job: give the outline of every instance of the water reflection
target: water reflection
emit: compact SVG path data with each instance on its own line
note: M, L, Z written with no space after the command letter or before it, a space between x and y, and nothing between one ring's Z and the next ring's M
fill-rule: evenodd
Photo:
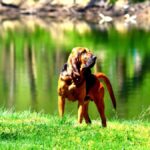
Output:
M15 75L16 77L15 72L16 68L15 63L15 52L13 43L9 43L11 44L6 47L2 49L5 49L4 53L2 55L2 81L4 86L4 90L7 92L6 95L3 95L8 99L7 106L8 108L12 108L13 104L14 106L15 92L15 88L16 80Z
M37 74L36 67L35 56L34 47L33 49L32 45L28 45L26 46L25 47L25 51L24 49L25 53L25 60L28 72L28 76L30 88L30 93L32 101L32 105L31 106L33 110L36 110L36 99L37 95L36 86L36 75L37 77L36 72Z
M84 46L93 49L98 58L97 63L93 71L94 72L102 71L109 76L113 86L118 103L118 114L120 118L136 118L143 110L147 109L150 105L148 98L150 95L149 88L150 90L150 33L140 29L133 28L120 32L112 26L107 29L105 28L101 28L96 24L75 21L73 22L66 21L62 22L52 22L48 20L47 23L43 23L37 19L34 22L32 18L30 19L26 23L15 20L15 22L6 21L5 24L0 25L0 41L1 39L0 48L0 58L1 62L0 67L0 106L3 106L7 108L14 108L17 110L26 110L30 109L34 111L39 111L44 110L44 112L52 114L57 113L57 81L59 72L62 66L66 61L72 47L79 46ZM105 97L107 116L112 118L114 115L107 92ZM76 114L77 110L77 107L75 103L69 103L67 107L67 112L70 113ZM97 118L98 114L95 107L92 103L91 106L90 113L93 118Z

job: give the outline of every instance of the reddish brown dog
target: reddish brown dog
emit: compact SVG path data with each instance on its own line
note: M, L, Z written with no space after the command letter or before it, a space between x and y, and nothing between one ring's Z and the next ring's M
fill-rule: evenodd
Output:
M65 65L59 77L58 84L58 95L59 93L58 99L58 103L59 115L62 117L64 113L65 105L65 101L66 97L69 100L74 101L78 100L78 122L82 124L83 116L86 122L87 123L91 123L90 116L89 118L88 111L88 105L90 100L94 101L100 114L102 121L103 128L104 127L106 127L106 119L104 109L104 88L102 84L99 80L100 78L104 80L106 84L111 97L111 98L114 108L116 108L116 102L112 87L108 78L102 73L98 73L94 75L91 72L90 68L94 66L96 59L96 57L91 53L89 49L82 47L77 47L72 50L72 52L68 58L68 62Z

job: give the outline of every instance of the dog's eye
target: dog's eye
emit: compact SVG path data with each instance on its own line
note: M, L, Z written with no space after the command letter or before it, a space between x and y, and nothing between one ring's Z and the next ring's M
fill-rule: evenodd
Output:
M82 52L82 54L86 54L87 52L85 48Z
M83 52L84 53L86 53L87 52L85 48Z
M87 60L88 59L86 55L84 55L84 60Z

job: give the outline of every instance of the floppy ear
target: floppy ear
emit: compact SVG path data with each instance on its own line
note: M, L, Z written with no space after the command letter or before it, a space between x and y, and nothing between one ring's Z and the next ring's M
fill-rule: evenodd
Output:
M75 77L75 78L80 76L81 61L80 58L81 58L81 54L85 52L89 52L90 50L86 48L82 47L76 47L74 48L73 48L71 53L68 59L68 63L72 69L72 76Z
M67 68L68 64L66 63L65 63L62 68L61 73L67 70Z
M72 49L72 52L70 56L70 63L72 66L72 70L74 75L76 76L80 76L80 69L82 64L81 63L81 59L80 61L81 55L81 54L85 52L89 52L89 49L82 47L76 47Z
M76 55L71 58L70 62L72 66L72 70L74 75L76 76L80 76L80 72L79 74L80 69L80 65L79 58L77 57L79 57L77 53Z

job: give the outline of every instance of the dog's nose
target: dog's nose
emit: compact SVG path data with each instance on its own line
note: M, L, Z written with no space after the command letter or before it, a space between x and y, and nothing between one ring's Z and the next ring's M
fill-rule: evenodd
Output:
M93 55L92 59L95 60L97 59L97 57Z

